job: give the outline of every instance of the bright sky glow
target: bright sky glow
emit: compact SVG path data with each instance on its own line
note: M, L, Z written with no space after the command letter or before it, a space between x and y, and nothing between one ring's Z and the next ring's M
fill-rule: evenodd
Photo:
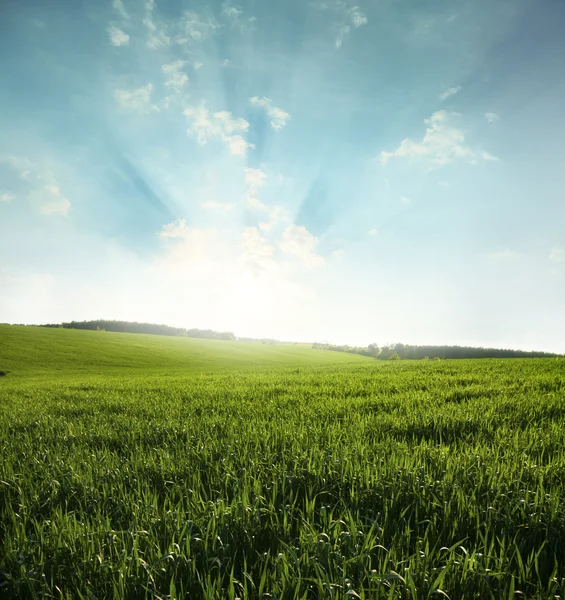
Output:
M565 352L565 35L565 3L552 0L378 0L290 0L286 2L202 2L186 0L120 0L74 2L23 0L3 6L0 22L0 321L22 323L111 318L234 331L236 335L358 344L394 342L479 345Z

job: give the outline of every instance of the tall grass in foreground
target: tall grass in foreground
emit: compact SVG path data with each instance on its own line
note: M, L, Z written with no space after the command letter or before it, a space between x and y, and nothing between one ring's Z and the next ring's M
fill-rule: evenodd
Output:
M0 598L110 598L303 599L326 598L443 598L544 599L565 597L565 362L561 360L484 360L405 363L193 374L186 377L68 377L57 384L4 378L0 382Z

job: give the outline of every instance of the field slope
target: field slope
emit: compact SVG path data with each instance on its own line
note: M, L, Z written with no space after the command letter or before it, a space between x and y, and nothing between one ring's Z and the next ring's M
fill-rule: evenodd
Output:
M261 366L277 367L352 364L372 361L368 358L340 353L319 351L306 347L287 344L271 345L258 343L226 341L124 333L0 325L0 370L12 375L33 374L59 376L64 373L117 373L126 369L130 372L140 371L144 373L161 370L178 371L205 371L228 368L237 369Z
M422 599L557 600L565 597L565 359L537 359L433 361L378 361L302 348L64 330L6 327L0 329L0 368L14 371L0 380L0 595L1 599L116 600L266 600L418 600Z

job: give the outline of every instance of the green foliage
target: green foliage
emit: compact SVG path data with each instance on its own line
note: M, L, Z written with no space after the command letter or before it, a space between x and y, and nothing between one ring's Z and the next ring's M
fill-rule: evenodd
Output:
M454 361L379 361L307 349L297 354L280 354L278 346L256 345L270 363L249 368L250 355L234 356L224 349L238 344L152 337L179 359L171 342L189 343L193 358L213 348L222 370L203 360L183 371L165 366L165 355L138 335L52 330L59 338L34 338L47 346L52 363L43 363L22 330L18 343L10 337L11 352L24 348L18 358L6 352L6 336L0 337L0 363L8 362L15 375L0 380L0 598L122 599L322 599L520 598L541 599L565 596L565 363L562 359ZM130 363L98 373L101 357L117 359L121 349L96 346L114 337L129 341ZM80 373L70 356L87 357L97 347L98 356ZM57 378L38 376L40 363L54 370L58 361L66 361ZM349 360L353 363L308 364L309 355ZM18 361L33 357L37 362L27 376ZM148 366L149 351L156 353L152 368Z

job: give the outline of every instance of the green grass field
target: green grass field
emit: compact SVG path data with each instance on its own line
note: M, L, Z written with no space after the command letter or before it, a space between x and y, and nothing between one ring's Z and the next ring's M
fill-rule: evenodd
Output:
M0 326L0 383L0 597L85 599L190 598L223 599L420 598L556 599L565 597L565 359L385 362L307 348L81 331Z
M371 361L369 358L339 353L315 351L308 347L288 344L271 345L267 344L173 337L64 329L56 329L0 325L0 370L10 372L15 376L36 374L42 377L53 375L58 377L64 373L133 375L152 372L180 373L209 371L223 369L243 369L262 366L296 366L350 364Z

